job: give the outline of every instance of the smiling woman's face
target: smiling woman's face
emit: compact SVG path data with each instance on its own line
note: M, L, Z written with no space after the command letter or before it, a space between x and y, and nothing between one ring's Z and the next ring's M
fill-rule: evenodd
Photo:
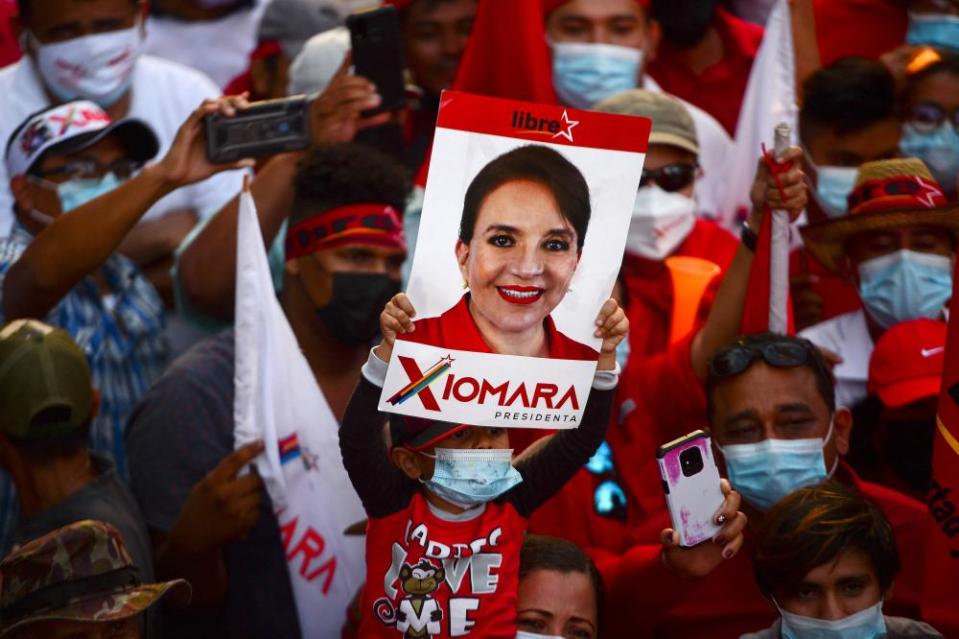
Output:
M577 239L576 231L562 213L551 191L540 183L524 180L506 182L489 193L478 210L472 241L467 244L457 241L456 252L462 275L471 291L471 311L481 316L480 324L511 333L529 331L537 327L565 296L578 262Z
M562 572L546 569L535 569L521 579L517 593L517 629L528 633L555 636L573 639L595 639L598 635L598 615L595 591L588 575L582 572Z

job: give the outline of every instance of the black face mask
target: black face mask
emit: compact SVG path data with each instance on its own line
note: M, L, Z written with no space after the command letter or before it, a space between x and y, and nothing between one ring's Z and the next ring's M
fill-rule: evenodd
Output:
M661 25L664 37L669 42L678 47L685 48L695 45L702 39L711 23L719 0L670 0L666 2L654 2L654 10L655 18Z
M377 334L379 329L379 317L386 303L401 290L400 282L385 275L375 273L339 272L333 274L333 292L329 302L316 310L317 317L329 331L336 340L349 344L370 344Z

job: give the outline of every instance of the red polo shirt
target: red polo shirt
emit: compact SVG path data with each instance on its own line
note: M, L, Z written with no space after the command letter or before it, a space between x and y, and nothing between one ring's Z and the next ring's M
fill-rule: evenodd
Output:
M638 545L622 556L615 557L607 553L593 553L607 589L607 616L609 636L654 636L662 639L695 637L725 639L766 628L778 617L755 585L751 562L752 544L749 534L739 553L703 579L694 580L676 577L663 566L659 557L658 536L662 529L670 526L668 515L664 514L652 519L636 531ZM861 481L846 463L841 463L835 478L857 488L878 505L893 526L902 562L902 571L895 582L893 595L885 604L884 613L919 619L923 538L928 517L925 506L912 498L873 483Z
M718 120L731 135L735 134L740 108L752 65L763 35L763 28L737 17L721 8L717 8L713 21L724 46L724 57L717 63L697 74L686 66L681 56L681 51L664 40L661 45L655 59L650 62L647 71L661 86L664 92L677 96L705 110Z
M843 57L857 55L875 59L884 53L904 44L908 20L905 3L891 0L814 0L814 11L817 37L822 65L826 66Z
M457 350L491 353L493 352L482 336L468 308L469 295L467 292L458 303L438 317L422 319L415 322L415 331L402 335L401 339L417 343L446 347ZM551 317L547 316L543 323L546 331L550 359L591 360L596 361L599 355L597 351L566 336L557 330Z

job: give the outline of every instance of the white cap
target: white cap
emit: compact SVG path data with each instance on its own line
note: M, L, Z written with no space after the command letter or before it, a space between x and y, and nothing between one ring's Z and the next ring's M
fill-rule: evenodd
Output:
M48 108L28 116L13 132L7 142L5 158L9 177L26 174L46 151L70 141L70 152L87 148L110 134L115 134L120 137L133 160L146 161L153 158L159 150L159 144L153 130L141 120L129 118L113 122L107 113L98 105L90 101L79 100Z
M350 35L347 27L337 27L311 37L300 53L296 56L289 70L288 95L310 94L322 91L329 83L342 63L346 53L350 48Z

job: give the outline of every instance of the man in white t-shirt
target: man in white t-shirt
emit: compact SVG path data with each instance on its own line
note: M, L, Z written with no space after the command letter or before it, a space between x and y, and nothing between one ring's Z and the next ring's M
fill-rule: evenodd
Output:
M113 119L132 117L148 122L158 138L160 157L167 151L179 127L202 100L219 96L219 89L206 77L191 69L141 53L144 32L143 23L147 10L144 2L135 0L19 0L26 55L18 62L0 71L0 141L6 142L16 125L31 114L55 104L86 98L102 106ZM121 247L121 252L137 263L163 296L170 293L169 269L173 252L197 221L216 213L240 191L243 174L234 170L174 191L151 208ZM13 201L5 166L0 167L0 238L9 235L13 220ZM175 352L193 337L172 316L170 337Z
M826 219L801 228L805 246L828 269L851 280L856 284L863 309L837 316L802 331L800 335L838 356L840 361L834 367L837 404L849 407L866 397L869 361L876 341L886 330L901 322L919 318L941 319L952 294L952 281L959 231L959 204L948 201L943 191L921 160L909 158L867 162L859 168L855 186L848 197L849 212L845 216Z
M655 57L661 35L660 27L652 18L643 0L613 0L596 4L586 0L554 0L547 2L546 29L552 52L553 85L560 100L568 106L588 109L602 99L635 87L662 94L662 88L644 72L646 64ZM699 145L699 161L703 174L696 187L700 216L711 217L718 215L727 188L725 166L731 151L732 140L720 123L706 112L684 101L683 103L693 120Z

